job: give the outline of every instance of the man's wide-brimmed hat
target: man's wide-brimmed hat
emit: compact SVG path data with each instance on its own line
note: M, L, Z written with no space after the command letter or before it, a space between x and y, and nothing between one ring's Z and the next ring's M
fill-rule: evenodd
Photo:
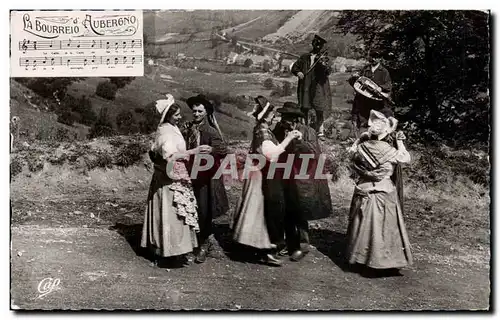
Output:
M375 110L370 110L370 116L368 122L368 133L372 136L376 136L378 140L381 140L391 133L395 131L398 123L396 119L392 117L387 118L384 114L380 112Z
M268 113L274 110L274 106L263 96L259 96L254 99L256 103L253 110L251 112L247 113L247 115L253 117L258 120L260 120L264 118Z
M276 111L284 115L291 115L299 117L304 117L304 114L300 109L299 105L293 102L285 102L282 108L277 109Z
M368 56L374 58L380 58L382 56L382 52L380 50L376 49L372 49L368 52Z
M191 97L186 100L187 105L192 109L195 105L202 105L206 108L207 114L212 114L214 111L214 106L204 95L200 94L199 95Z
M323 38L320 36L316 34L315 33L313 40L312 40L313 42L316 41L320 43L320 44L324 44L328 42Z

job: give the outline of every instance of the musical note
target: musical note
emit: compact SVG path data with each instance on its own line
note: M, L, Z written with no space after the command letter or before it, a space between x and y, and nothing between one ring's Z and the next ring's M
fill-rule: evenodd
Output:
M79 49L100 49L105 48L106 49L110 49L113 43L116 50L122 49L124 50L128 48L136 48L141 46L140 40L136 39L128 40L112 40L106 41L106 45L107 46L103 47L103 43L99 40L84 40L72 41L71 39L65 40L47 40L31 41L26 39L19 42L19 50L24 52L34 50L34 51L43 50L67 50L72 48Z
M110 56L76 56L70 55L72 56L54 57L49 57L45 56L24 58L19 58L19 66L31 66L35 67L39 65L48 65L50 61L50 66L77 66L100 65L104 64L109 65L113 64L116 65L133 65L137 62L142 60L142 56L138 55L130 55L126 56L122 55Z

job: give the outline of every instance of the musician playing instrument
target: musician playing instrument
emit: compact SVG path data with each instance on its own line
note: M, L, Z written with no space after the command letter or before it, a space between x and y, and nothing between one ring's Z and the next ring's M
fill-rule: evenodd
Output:
M312 52L301 55L297 61L292 65L291 73L298 77L298 86L297 90L298 102L305 117L307 126L310 124L309 115L309 110L314 109L316 116L316 120L314 128L317 132L319 138L324 136L323 122L324 120L323 113L325 109L331 109L332 105L332 99L330 85L328 77L332 70L327 52L324 48L327 41L316 34L312 41Z
M352 108L352 121L357 130L365 131L368 125L368 120L371 110L381 111L382 112L391 114L389 103L389 99L385 98L381 99L372 99L356 92ZM369 64L362 69L360 73L355 73L349 81L351 84L355 82L358 77L366 77L372 80L379 86L383 95L390 98L392 87L390 75L387 69L381 65L381 55L379 51L373 50L369 53L368 58Z

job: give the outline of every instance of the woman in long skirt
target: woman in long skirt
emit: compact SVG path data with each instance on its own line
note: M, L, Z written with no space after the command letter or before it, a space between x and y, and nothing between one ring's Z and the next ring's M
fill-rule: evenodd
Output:
M257 123L254 129L250 153L261 159L265 164L261 170L253 167L255 163L246 161L248 175L245 179L241 198L238 203L233 221L233 238L235 242L258 249L262 262L275 266L281 266L281 260L277 258L276 254L278 243L283 240L284 228L284 201L282 180L267 176L271 163L276 162L280 154L284 152L287 145L294 139L301 137L301 133L296 130L291 131L281 143L278 142L269 127L274 117L274 106L269 103L266 98L260 96L255 99L256 105L251 115L256 119Z
M186 142L177 126L181 117L179 105L175 104L172 95L167 95L168 99L158 100L156 104L157 111L162 115L150 153L153 158L160 158L164 161L154 161L155 168L150 187L147 207L144 218L141 246L148 249L158 258L163 258L176 256L185 258L184 254L191 252L197 245L197 239L196 234L199 230L197 212L197 206L188 172L185 164L190 154L201 153L209 153L211 148L207 146L202 146L186 151Z
M397 143L397 148L382 140L389 134L395 130L397 123L394 118L387 119L381 112L371 110L368 130L354 144L350 150L352 157L352 166L359 177L357 181L351 205L349 220L347 258L350 264L360 264L373 269L384 270L397 273L398 269L411 265L413 261L409 239L404 222L397 190L395 184L391 179L395 166L399 163L406 163L410 161L410 156L402 142L405 138L402 132L396 133Z

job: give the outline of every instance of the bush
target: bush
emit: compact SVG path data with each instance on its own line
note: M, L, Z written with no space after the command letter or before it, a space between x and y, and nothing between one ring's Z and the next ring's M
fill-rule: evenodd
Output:
M114 84L108 81L101 81L97 86L96 91L96 95L108 100L114 100L116 96L116 94L118 87Z
M263 84L265 89L268 89L269 90L274 88L274 84L272 79L271 78L267 78L264 82Z
M76 134L64 128L58 128L55 133L54 140L57 141L61 142L66 141L74 141L76 138Z
M43 169L44 165L44 162L41 158L40 160L40 155L34 154L30 155L29 155L27 159L28 165L29 170L32 172L37 172Z
M142 115L142 120L139 124L139 129L141 133L145 134L149 134L155 131L157 127L158 123L160 119L156 111L155 107L155 103L153 102L154 103L150 103L144 107L144 111Z
M268 60L264 60L262 67L263 71L265 72L269 72L271 69L271 65L269 61Z
M113 84L115 84L118 89L124 88L124 87L132 82L135 78L136 77L109 77L110 82Z
M253 63L253 61L252 60L248 58L249 59L246 59L244 63L244 67L248 67L247 68L251 66Z
M133 142L120 149L116 158L115 164L120 166L127 167L133 165L141 160L144 154L148 152L148 146L142 143L137 142Z
M139 132L139 128L131 111L124 111L117 115L116 119L116 123L118 130L121 134L131 134Z
M72 109L75 112L80 116L79 122L86 125L90 126L91 125L97 121L97 116L92 107L92 103L90 99L85 96L82 96L76 103Z
M79 116L73 112L72 112L68 110L64 110L58 117L57 121L64 124L71 126L72 126L75 121L79 118Z
M48 98L53 99L55 93L59 99L63 99L66 95L67 89L72 83L81 81L85 78L73 77L67 77L47 78L24 78L18 80L18 82L22 83L44 98Z
M18 175L18 174L22 172L23 168L23 164L22 160L18 157L14 157L11 159L10 166L10 177L11 179Z
M94 138L102 136L108 137L114 135L115 133L113 126L108 115L108 109L105 107L101 109L99 117L97 121L92 127L89 134L89 138Z
M113 160L111 156L106 152L105 152L100 151L94 158L88 159L90 158L85 158L85 162L86 168L87 170L91 170L97 168L111 168L113 164Z

